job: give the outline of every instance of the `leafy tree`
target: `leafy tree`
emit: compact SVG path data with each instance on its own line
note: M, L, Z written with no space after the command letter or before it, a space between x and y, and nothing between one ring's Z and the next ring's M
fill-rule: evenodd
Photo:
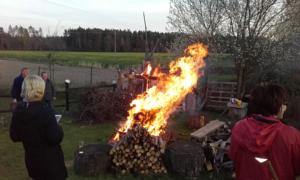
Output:
M171 0L169 22L174 29L194 37L200 37L206 40L213 52L218 52L219 43L222 42L220 37L227 37L226 43L234 55L234 57L238 82L238 96L240 97L245 93L246 85L246 79L248 79L250 73L255 70L252 65L255 64L261 63L266 55L265 52L270 52L276 40L278 27L288 20L285 14L287 6L285 0Z

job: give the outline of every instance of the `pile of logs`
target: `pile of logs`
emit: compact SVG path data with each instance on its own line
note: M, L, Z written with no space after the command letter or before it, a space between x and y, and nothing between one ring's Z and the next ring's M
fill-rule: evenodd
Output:
M80 121L94 123L102 122L105 121L120 120L126 117L127 115L127 110L129 109L129 105L132 98L130 94L125 91L118 91L114 92L96 89L91 89L84 93L80 101Z
M139 125L135 125L132 129L128 130L114 146L110 151L110 155L115 169L123 174L127 173L140 174L163 174L168 173L163 163L162 156L165 150L164 144L160 140L153 137L148 133L148 131Z
M233 170L233 162L229 159L228 152L230 144L230 136L231 132L228 126L225 123L225 125L219 128L208 136L205 139L202 143L206 158L206 167L208 171L214 169L218 172L222 169L226 169Z

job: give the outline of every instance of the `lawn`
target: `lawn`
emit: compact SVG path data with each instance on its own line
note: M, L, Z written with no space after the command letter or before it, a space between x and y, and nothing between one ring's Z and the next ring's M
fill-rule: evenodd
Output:
M90 178L86 178L78 176L74 173L72 164L74 152L77 148L80 141L82 141L86 144L93 143L106 143L110 139L113 134L114 129L119 125L115 122L109 122L101 124L95 125L86 125L72 122L72 118L69 116L64 116L62 120L61 124L64 130L64 139L62 145L65 157L66 164L68 168L69 178L67 179L74 180L89 180L112 179L160 179L164 180L173 179L182 179L171 175L160 176L156 176L140 177L137 178L130 175L120 177L110 174L103 174L98 177ZM0 127L0 144L1 142L0 151L0 180L28 180L27 176L23 158L24 157L22 144L18 143L13 143L9 138L8 133L9 135L8 127ZM172 129L176 129L176 133L178 133L178 139L188 139L189 135L192 130L186 128L185 114L179 114L178 116L174 117L171 123ZM203 172L203 179L208 179L211 173Z
M62 125L65 134L64 139L62 145L65 156L65 160L67 165L69 169L70 177L69 179L76 179L76 177L72 171L72 161L74 152L78 145L79 141L83 141L86 143L105 143L109 138L112 134L112 130L117 126L112 123L108 123L99 125L91 126L85 126L77 124L71 123L70 118L66 117L62 121ZM26 179L27 175L23 158L23 146L19 143L12 143L8 136L8 128L3 128L2 126L0 136L0 144L1 142L0 151L1 154L0 159L0 179L15 180L19 180Z
M100 52L88 52L54 51L0 51L0 58L7 59L14 59L32 62L39 63L49 63L49 60L53 60L57 64L63 65L80 66L89 66L93 64L99 64L103 67L110 67L112 66L121 68L139 65L141 64L144 58L144 53L130 53L132 52L124 53ZM154 58L156 62L163 63L167 62L170 58L168 53L155 53Z
M85 52L63 51L27 51L5 50L0 50L0 59L13 59L20 60L37 63L49 63L49 60L53 60L57 64L63 65L80 66L89 66L93 64L100 64L104 67L112 67L110 66L119 67L127 67L139 65L141 64L144 58L145 53L135 52L123 52L125 53L117 52L118 53L110 52ZM231 67L233 64L232 59L232 55L228 54L210 54L210 60L212 65L224 68ZM158 64L167 64L172 60L176 58L168 53L154 53L154 62Z

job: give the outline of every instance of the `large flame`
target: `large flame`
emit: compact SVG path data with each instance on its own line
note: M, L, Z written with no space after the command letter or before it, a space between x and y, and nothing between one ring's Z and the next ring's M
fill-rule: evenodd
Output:
M161 72L157 73L157 84L148 89L143 93L138 95L130 104L131 108L128 112L129 114L126 121L119 129L116 135L114 136L113 141L119 140L121 133L125 133L136 123L141 124L153 136L158 136L163 131L167 124L167 120L170 115L183 100L186 95L192 91L196 84L199 77L199 69L205 66L204 58L208 55L208 51L205 45L197 43L189 46L185 51L185 56L179 58L175 61L172 61L169 65L169 73L167 74ZM145 74L150 74L151 66L147 66Z

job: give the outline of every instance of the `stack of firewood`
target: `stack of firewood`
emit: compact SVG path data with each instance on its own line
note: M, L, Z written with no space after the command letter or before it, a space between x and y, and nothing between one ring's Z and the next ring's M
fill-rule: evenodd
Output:
M165 149L164 145L159 140L154 138L149 134L147 130L139 125L135 125L132 129L128 130L114 146L110 152L110 153L114 167L123 174L127 173L150 174L161 174L168 172L163 164L162 155Z

